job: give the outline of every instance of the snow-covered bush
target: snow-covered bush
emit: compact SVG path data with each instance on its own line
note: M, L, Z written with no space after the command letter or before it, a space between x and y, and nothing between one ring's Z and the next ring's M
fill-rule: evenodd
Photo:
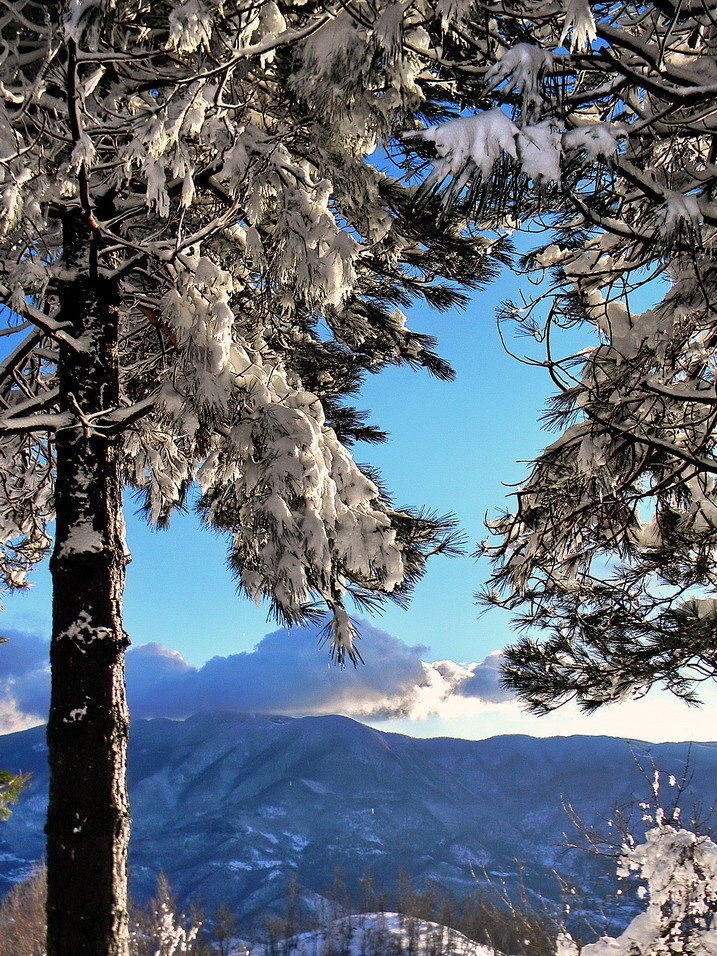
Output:
M647 832L644 842L624 849L619 871L623 877L636 872L647 884L639 887L639 893L648 900L647 910L636 917L618 938L605 937L583 948L581 956L658 956L683 953L687 956L715 956L717 952L717 844L708 836L699 836L689 830L669 825L659 825Z
M190 922L178 912L168 881L164 875L160 874L155 895L145 906L133 910L130 919L130 941L129 956L197 956L201 953L206 953L205 944L199 941L200 924L195 921ZM47 922L46 918L47 872L45 865L40 865L29 877L14 885L0 901L0 956L46 956L46 942Z
M150 900L145 909L137 915L131 937L131 956L188 956L194 952L194 946L199 930L198 926L188 925L183 915L179 914L166 875L160 873L154 898Z

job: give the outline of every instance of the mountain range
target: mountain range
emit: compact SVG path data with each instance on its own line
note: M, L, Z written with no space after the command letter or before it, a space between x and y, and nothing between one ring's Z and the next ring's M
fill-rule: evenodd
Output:
M512 735L474 741L448 738L419 739L372 729L348 718L331 716L297 718L222 713L197 715L183 721L139 719L133 723L128 770L133 819L130 864L133 893L141 900L152 892L158 871L164 870L181 902L199 898L209 911L223 901L245 922L281 905L292 873L305 900L320 898L333 883L337 869L352 892L365 872L391 893L400 870L417 886L427 879L459 896L472 893L485 876L516 894L522 882L534 899L558 900L555 870L580 889L581 906L591 911L614 903L614 862L565 846L577 840L571 816L609 835L616 808L649 800L654 768L660 769L668 802L677 792L668 779L682 780L689 765L688 784L682 796L683 814L712 805L717 777L717 743L649 744L605 737L534 738ZM33 772L32 781L7 822L0 823L0 892L22 877L43 854L47 774L44 727L0 737L0 767Z

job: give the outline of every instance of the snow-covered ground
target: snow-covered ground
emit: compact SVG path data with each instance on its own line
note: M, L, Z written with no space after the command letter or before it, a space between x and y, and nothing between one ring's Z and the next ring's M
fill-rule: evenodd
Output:
M231 951L230 956L384 956L388 954L414 954L418 956L495 956L495 950L472 941L456 931L436 923L410 918L394 913L370 913L339 918L314 931L303 933L288 939L252 947L237 945Z

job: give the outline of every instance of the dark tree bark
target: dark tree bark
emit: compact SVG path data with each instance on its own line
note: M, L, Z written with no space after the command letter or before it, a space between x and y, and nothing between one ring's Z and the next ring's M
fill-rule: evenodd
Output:
M128 641L122 623L122 597L127 556L124 541L118 440L92 427L92 415L119 402L117 291L97 273L95 252L97 240L81 212L67 213L64 223L63 266L68 270L60 288L61 320L72 323L71 334L85 346L86 352L61 345L59 389L61 410L74 412L77 423L56 433L56 541L50 565L53 579L52 694L48 731L50 790L47 828L48 898L48 956L128 956L126 869L129 817L125 772L129 718L124 687L124 654Z

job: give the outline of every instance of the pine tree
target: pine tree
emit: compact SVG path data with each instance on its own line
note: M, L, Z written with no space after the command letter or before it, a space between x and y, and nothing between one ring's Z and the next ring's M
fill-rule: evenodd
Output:
M212 921L212 940L216 945L216 950L219 956L228 956L232 940L237 934L237 923L234 915L227 905L222 903L217 908Z
M415 131L416 156L431 169L422 188L427 200L441 194L445 208L461 212L478 228L527 226L542 231L542 244L525 255L521 265L532 281L541 280L539 293L507 303L500 318L516 320L543 352L529 360L545 366L556 388L545 420L559 435L534 461L510 511L492 522L484 550L495 563L483 600L513 609L525 634L507 651L506 680L536 712L545 712L573 698L587 711L608 702L644 694L657 682L687 701L697 700L696 684L717 674L717 597L714 552L717 535L715 344L715 195L714 96L717 89L717 29L708 3L609 3L567 0L560 4L508 2L476 5L457 46L444 49L444 67L462 88L468 115Z
M48 822L48 956L127 956L126 862L129 814L124 778L129 717L125 700L122 601L127 553L123 532L122 489L136 488L153 523L165 524L198 482L203 519L226 534L239 587L253 599L266 598L280 620L291 623L329 613L329 639L339 659L358 657L345 601L405 600L428 555L451 548L450 522L393 505L377 476L355 464L348 447L383 437L349 402L364 376L403 363L451 378L428 337L410 332L402 309L419 296L440 309L465 300L454 285L475 286L490 276L502 254L501 243L467 233L459 216L437 216L437 202L414 205L414 190L395 175L407 149L397 134L420 124L418 117L449 115L451 97L441 80L436 51L461 18L460 4L359 4L359 8L300 2L228 4L218 0L52 0L8 0L0 13L3 63L0 90L0 271L4 356L0 369L0 568L6 586L23 587L30 568L49 551L53 583L52 698L48 732L51 774ZM391 160L369 161L378 143L391 150Z
M23 774L13 773L7 770L0 770L0 820L6 820L10 814L10 806L16 802L20 795L29 783L29 774Z

